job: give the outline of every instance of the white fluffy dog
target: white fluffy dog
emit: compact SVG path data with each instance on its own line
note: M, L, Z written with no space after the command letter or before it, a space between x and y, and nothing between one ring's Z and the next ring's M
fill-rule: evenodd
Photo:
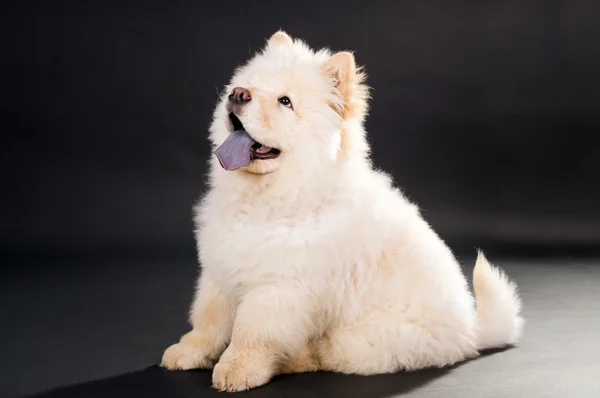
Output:
M209 190L196 207L197 243L202 270L190 316L193 329L165 351L161 365L169 369L213 368L213 386L219 390L240 391L266 384L275 374L323 370L366 375L449 365L477 356L481 349L511 345L517 341L524 326L516 286L479 253L473 274L476 302L454 255L420 215L418 209L395 188L389 176L372 168L363 124L368 108L369 90L351 52L313 51L304 43L279 30L268 40L265 49L237 70L216 108L209 137L216 150L210 166Z

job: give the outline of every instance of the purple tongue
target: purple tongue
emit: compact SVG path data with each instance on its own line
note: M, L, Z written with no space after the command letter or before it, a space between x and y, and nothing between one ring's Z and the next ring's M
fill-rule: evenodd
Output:
M237 130L230 134L226 140L214 152L218 159L222 167L226 170L230 171L249 165L251 160L251 153L250 148L256 143L245 130Z

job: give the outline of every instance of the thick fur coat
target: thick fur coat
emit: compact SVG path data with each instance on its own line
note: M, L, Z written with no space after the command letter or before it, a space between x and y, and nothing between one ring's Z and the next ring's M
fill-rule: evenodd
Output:
M201 271L190 316L193 329L164 352L162 366L171 369L213 368L214 388L235 392L264 385L276 374L322 370L367 375L450 365L477 356L480 350L515 344L522 332L521 306L515 284L479 253L474 270L474 296L452 252L393 183L390 177L372 166L363 123L368 110L369 92L362 69L356 66L354 56L348 52L312 51L306 44L280 31L274 34L260 53L236 70L215 109L209 137L214 149L223 143L234 128L229 114L233 112L251 137L260 144L281 150L275 159L254 159L248 166L226 172L214 156L210 159L209 189L195 208L196 235ZM252 101L232 107L228 95L237 86L249 91ZM285 96L291 104L280 101Z

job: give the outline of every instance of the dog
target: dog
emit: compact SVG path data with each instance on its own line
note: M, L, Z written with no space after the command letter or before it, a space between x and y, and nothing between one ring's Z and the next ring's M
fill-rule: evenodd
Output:
M217 102L209 129L209 139L215 154L209 158L208 189L194 207L195 232L201 269L189 315L192 330L164 352L161 366L173 370L212 369L213 388L234 393L268 384L275 375L317 371L369 375L447 366L476 357L485 349L515 345L522 334L524 322L516 284L479 252L473 272L473 294L453 253L420 214L418 206L410 202L394 184L391 176L373 167L364 124L371 98L364 69L358 66L351 51L312 50L304 41L279 30L268 39L262 49L237 69Z

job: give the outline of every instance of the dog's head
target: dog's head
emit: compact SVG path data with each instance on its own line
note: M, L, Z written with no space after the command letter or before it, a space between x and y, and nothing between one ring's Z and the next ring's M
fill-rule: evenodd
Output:
M315 173L337 161L344 150L360 141L352 138L347 131L351 125L360 126L367 110L368 89L363 83L364 75L356 65L354 57L350 52L339 52L332 55L328 50L313 51L302 41L293 39L280 30L268 40L265 48L236 71L221 97L214 114L210 137L220 164L224 169L261 174L272 173L285 168L292 170L302 169L304 173Z

